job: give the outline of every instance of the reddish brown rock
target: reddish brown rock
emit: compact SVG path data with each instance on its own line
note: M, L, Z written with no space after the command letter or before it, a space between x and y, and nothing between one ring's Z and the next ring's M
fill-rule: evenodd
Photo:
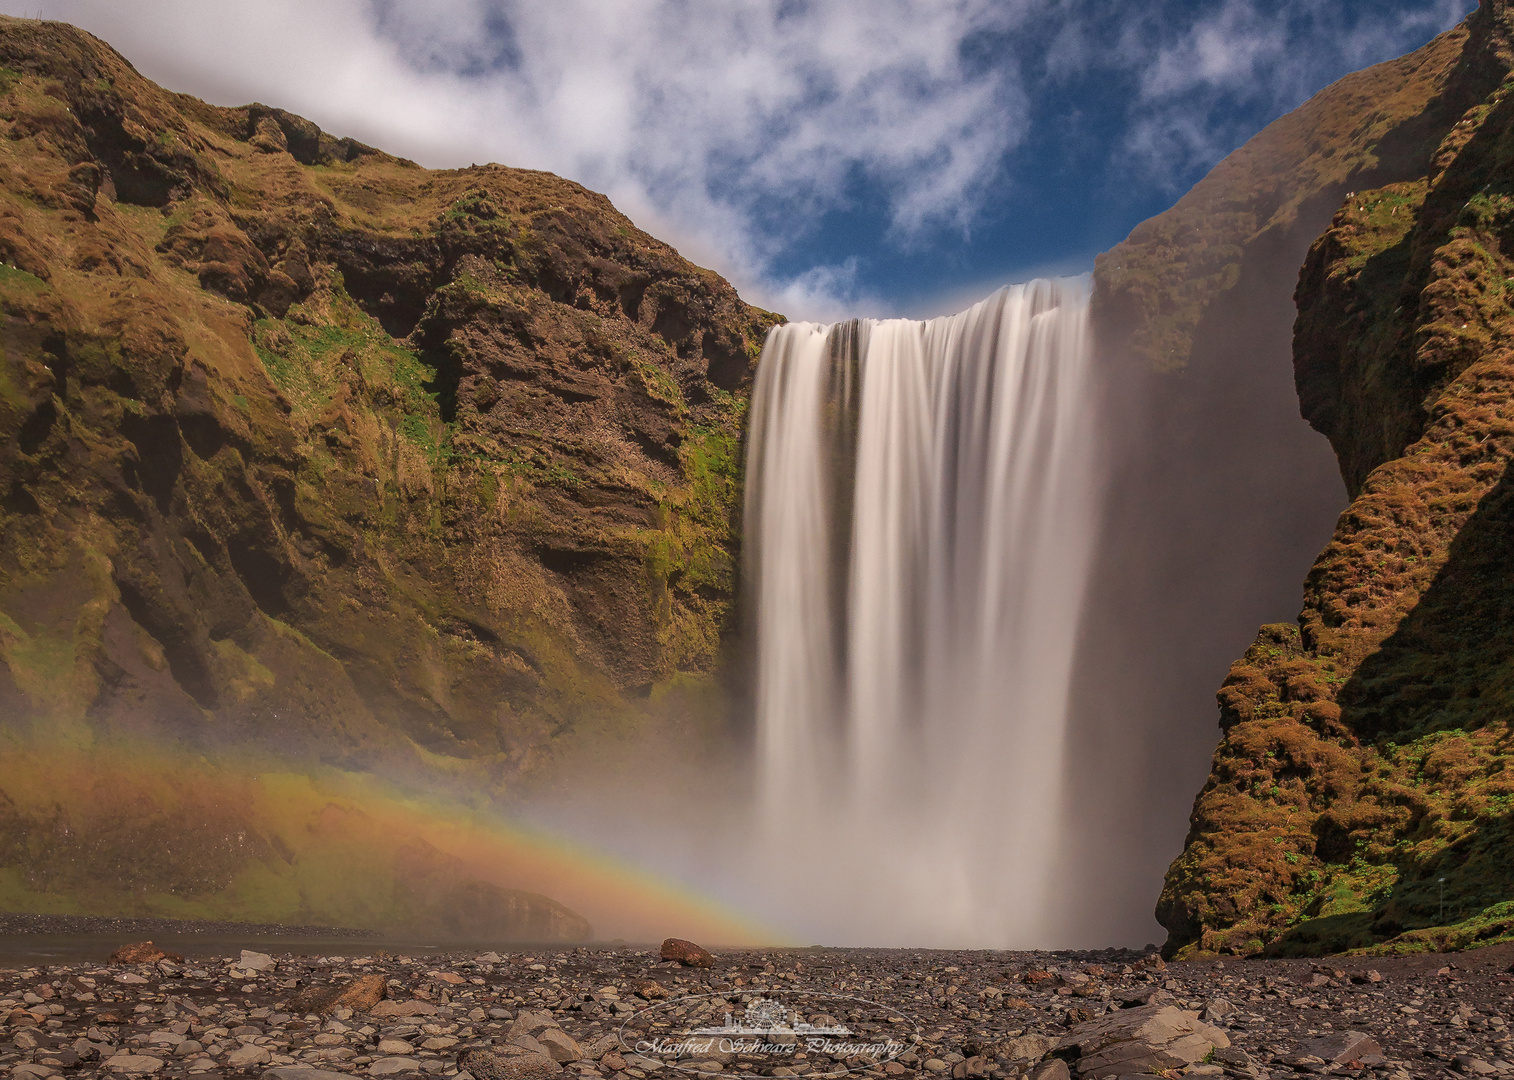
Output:
M663 942L660 952L661 958L666 961L675 961L685 966L706 968L714 965L714 956L695 943L683 939L669 938Z
M632 985L632 991L637 995L648 1001L666 999L669 995L667 989L653 979L636 980Z
M386 981L382 975L372 974L359 977L344 985L310 987L297 994L289 1001L288 1010L298 1016L312 1013L324 1017L340 1007L350 1008L355 1012L371 1012L386 995Z
M116 965L156 963L163 960L182 963L184 958L177 954L170 953L156 946L150 941L125 945L114 951L109 958L109 962Z

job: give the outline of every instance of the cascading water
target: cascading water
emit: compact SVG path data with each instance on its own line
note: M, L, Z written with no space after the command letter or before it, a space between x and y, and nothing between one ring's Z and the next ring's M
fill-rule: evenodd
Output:
M832 943L1044 947L1062 810L1063 743L1074 650L1095 525L1095 422L1088 350L1088 281L1081 278L1008 287L959 315L922 322L897 320L785 325L771 332L758 367L748 456L746 533L757 630L758 852L769 918Z

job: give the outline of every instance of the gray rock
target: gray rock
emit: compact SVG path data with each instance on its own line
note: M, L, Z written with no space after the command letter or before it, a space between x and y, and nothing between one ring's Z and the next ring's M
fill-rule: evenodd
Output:
M1166 1005L1145 1005L1110 1013L1077 1026L1063 1038L1054 1051L1057 1056L1073 1062L1080 1077L1115 1077L1125 1074L1148 1073L1183 1067L1200 1061L1216 1047L1229 1047L1228 1037L1220 1030L1204 1023L1194 1014Z
M227 1055L226 1062L231 1067L240 1069L268 1062L271 1056L269 1050L265 1047L254 1044L244 1044Z
M422 1067L421 1062L414 1058L399 1056L381 1058L373 1062L367 1069L368 1075L391 1075L408 1072L420 1071Z
M621 1050L622 1046L619 1036L612 1032L598 1036L584 1048L586 1058L597 1061L607 1053Z
M1232 1002L1222 997L1215 997L1208 1002L1201 1016L1204 1021L1212 1023L1226 1020L1234 1016L1237 1010Z
M1252 1058L1243 1050L1233 1047L1217 1048L1213 1053L1213 1061L1223 1065L1227 1065L1242 1069L1250 1067L1254 1065Z
M529 1052L539 1054L550 1058L551 1054L545 1045L529 1034L517 1034L508 1039L507 1045L519 1048Z
M1123 1008L1131 1008L1151 1004L1167 1004L1172 1002L1173 998L1171 994L1154 985L1147 985L1123 991L1114 995L1114 1000Z
M996 1048L999 1056L1015 1061L1038 1061L1049 1053L1057 1044L1057 1040L1046 1036L1030 1034L1005 1041Z
M537 1041L546 1048L548 1055L555 1061L562 1065L581 1060L586 1056L577 1042L560 1029L554 1027L545 1029L538 1034Z
M517 1015L506 1035L507 1041L513 1041L517 1036L526 1035L539 1038L541 1032L559 1027L557 1021L547 1011L522 1009Z
M275 967L275 960L268 954L246 950L242 950L239 959L232 964L235 968L243 970L262 971Z

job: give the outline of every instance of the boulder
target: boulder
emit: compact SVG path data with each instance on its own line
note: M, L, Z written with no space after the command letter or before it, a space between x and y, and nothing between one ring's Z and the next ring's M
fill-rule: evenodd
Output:
M387 990L385 977L376 973L359 977L344 985L313 986L302 990L289 1000L288 1011L297 1015L312 1013L324 1017L340 1007L350 1008L355 1012L369 1012L385 997Z
M550 1028L541 1032L537 1038L540 1044L544 1046L549 1056L561 1065L581 1060L586 1056L577 1042L559 1028Z
M1110 1013L1081 1024L1066 1035L1054 1050L1055 1055L1072 1063L1079 1077L1113 1077L1129 1074L1150 1073L1183 1067L1200 1061L1216 1048L1229 1046L1228 1037L1220 1030L1204 1023L1194 1014L1167 1005L1146 1005Z
M549 1057L506 1044L490 1048L471 1048L462 1052L458 1058L459 1070L468 1072L477 1080L558 1080L563 1067Z
M231 1067L237 1069L244 1069L254 1065L266 1063L271 1059L271 1053L267 1048L256 1044L249 1043L241 1046L230 1052L226 1059L226 1063Z
M1365 1033L1350 1030L1318 1038L1302 1040L1298 1051L1300 1055L1317 1057L1328 1063L1341 1064L1362 1060L1367 1056L1381 1057L1383 1053L1381 1045Z
M233 969L259 972L272 969L275 965L274 959L269 954L246 950L242 950L239 959L232 964Z
M1227 1020L1235 1015L1237 1007L1230 1001L1222 997L1215 997L1207 1002L1206 1006L1201 1015L1202 1019L1209 1023L1215 1023Z
M521 1035L539 1037L542 1032L559 1027L558 1023L550 1013L543 1010L521 1009L505 1036L507 1041L512 1041Z
M650 979L637 980L632 985L632 992L647 1001L660 1000L669 998L669 991L659 983Z
M108 962L115 965L156 963L163 960L170 960L177 963L183 963L183 957L163 950L150 941L141 942L124 945L112 952Z
M611 1032L599 1036L593 1040L584 1048L586 1057L590 1060L598 1061L607 1054L620 1052L622 1045L620 1038L616 1033Z
M996 1048L996 1056L1015 1061L1038 1061L1046 1056L1057 1044L1057 1040L1043 1035L1029 1034L1007 1040Z
M1114 996L1121 1008L1131 1008L1144 1005L1155 1004L1169 1004L1174 1000L1172 995L1166 991L1154 985L1148 985L1117 992Z
M545 1056L552 1057L546 1045L531 1035L522 1033L508 1038L508 1045L516 1047Z
M688 967L708 968L714 965L714 956L697 944L683 939L669 938L662 943L660 955L663 960L676 962Z

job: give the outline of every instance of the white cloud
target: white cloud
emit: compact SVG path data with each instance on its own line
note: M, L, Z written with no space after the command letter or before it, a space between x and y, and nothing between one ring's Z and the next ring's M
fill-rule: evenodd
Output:
M157 80L231 105L256 98L308 115L326 127L438 166L489 160L556 171L607 193L635 216L637 209L671 225L672 241L702 254L761 300L825 305L856 294L822 295L821 284L850 289L855 274L817 272L792 282L772 281L767 268L777 253L806 234L826 211L845 204L858 177L882 187L889 233L901 244L928 228L966 228L982 203L983 193L1024 131L1027 110L1012 66L965 69L959 46L975 31L1010 29L1032 5L978 0L869 4L664 0L555 0L552 4L490 0L439 3L275 0L254 5L158 0L135 4L55 0L45 14L81 24L111 42Z
M1139 72L1139 94L1126 140L1127 148L1154 172L1185 176L1195 163L1212 164L1255 130L1255 114L1278 115L1298 105L1333 77L1409 51L1436 33L1456 25L1471 6L1469 0L1434 0L1396 12L1375 10L1351 17L1348 8L1306 0L1227 0L1174 35L1135 26L1126 54Z
M1314 0L1234 0L1136 5L1109 0L454 0L222 0L50 0L45 15L74 22L110 41L154 80L228 105L259 99L308 116L326 128L439 167L487 161L551 170L605 192L638 223L730 277L752 299L799 317L880 305L851 251L817 252L811 269L779 274L830 212L872 215L875 230L895 251L964 240L990 200L1007 199L1006 168L1037 118L1080 94L1084 102L1118 84L1111 112L1122 111L1125 182L1146 183L1211 163L1247 134L1258 113L1296 105L1348 56L1354 66L1403 51L1459 17L1469 0L1402 0L1403 14L1368 13L1353 20ZM36 8L0 0L0 10Z

